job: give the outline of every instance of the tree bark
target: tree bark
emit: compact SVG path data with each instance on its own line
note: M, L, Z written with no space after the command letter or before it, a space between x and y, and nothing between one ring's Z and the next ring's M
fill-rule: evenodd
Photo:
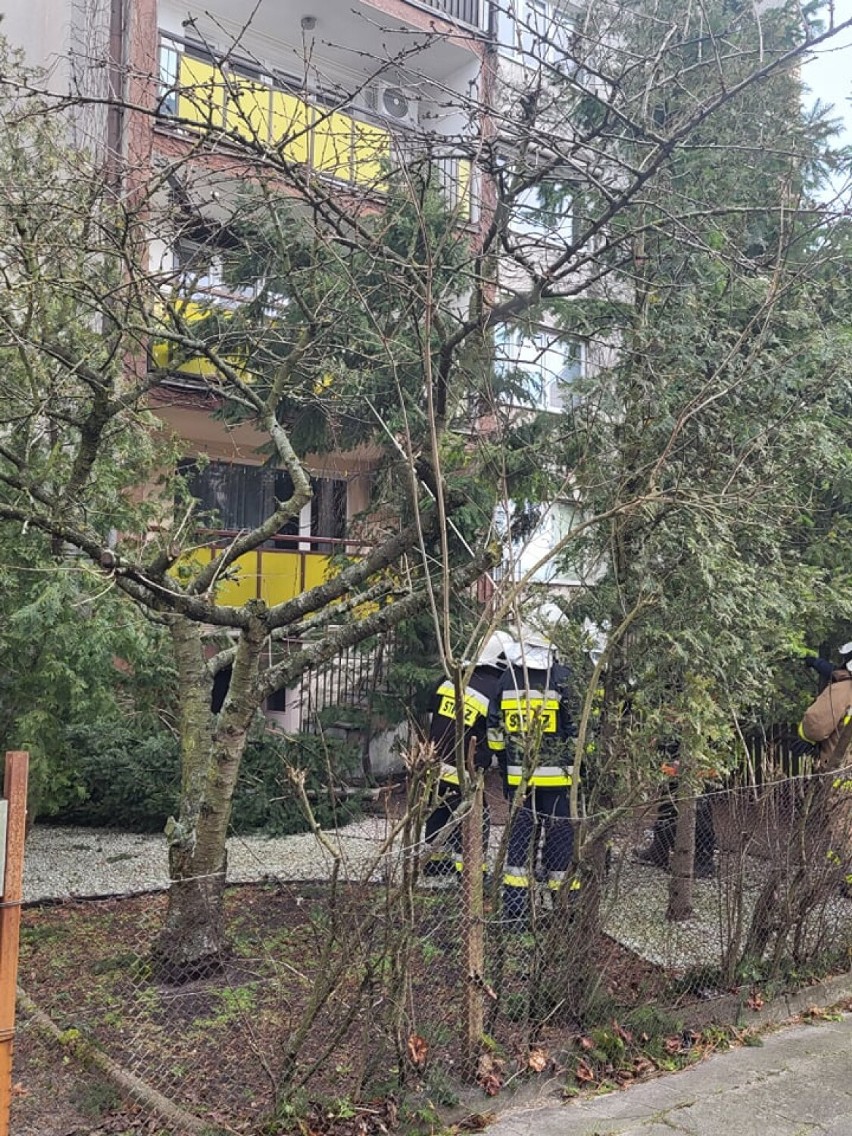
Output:
M234 790L256 703L257 674L265 632L257 619L241 634L235 656L230 687L217 721L211 711L212 678L204 660L201 626L177 616L170 623L181 692L180 716L182 777L180 816L169 820L166 830L169 847L170 890L167 914L152 953L158 973L164 981L180 982L205 976L220 970L228 953L223 914L227 864L226 844Z
M696 819L696 796L689 784L689 778L681 776L677 790L677 822L674 846L671 861L668 908L666 916L668 921L681 921L691 918L693 911L694 858Z

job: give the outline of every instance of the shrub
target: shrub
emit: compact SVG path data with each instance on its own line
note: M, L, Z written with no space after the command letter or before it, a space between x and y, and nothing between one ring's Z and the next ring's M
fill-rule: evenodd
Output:
M316 735L284 736L267 730L260 726L250 739L243 760L233 806L232 825L235 832L263 831L271 835L283 835L307 830L307 823L287 768L306 772L305 789L318 822L324 826L343 824L360 814L361 797L350 795L344 790L345 783L360 767L356 745Z
M73 778L73 791L49 812L55 822L147 832L162 831L169 815L176 815L179 806L180 768L178 741L170 731L146 729L133 722L100 722L87 726L69 727L65 734ZM260 722L248 742L235 792L231 824L235 833L264 832L274 836L306 831L307 825L287 768L306 772L305 788L320 825L342 824L360 813L360 798L344 792L345 779L359 767L356 746L311 735L288 738L270 731Z
M118 722L98 722L91 725L70 727L66 736L76 778L78 800L51 810L52 819L64 823L117 828L140 832L162 831L166 820L178 807L180 784L178 741L169 731L144 731L135 723L129 725Z

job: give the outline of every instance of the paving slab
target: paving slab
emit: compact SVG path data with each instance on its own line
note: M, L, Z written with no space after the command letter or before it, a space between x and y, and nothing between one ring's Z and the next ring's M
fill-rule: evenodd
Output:
M505 1110L488 1130L489 1136L852 1136L852 1014L837 1020L818 1020L811 1024L798 1024L767 1035L760 1047L748 1046L713 1055L700 1064L606 1096L563 1103L535 1100Z

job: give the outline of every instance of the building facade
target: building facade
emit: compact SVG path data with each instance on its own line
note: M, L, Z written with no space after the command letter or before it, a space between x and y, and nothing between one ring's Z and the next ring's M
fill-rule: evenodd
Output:
M163 281L164 296L180 295L184 317L241 302L223 278L215 247L222 230L223 206L271 155L304 183L322 186L357 212L382 210L387 170L425 155L463 239L475 247L502 200L511 209L511 252L499 265L497 295L525 287L524 264L563 254L574 240L576 220L570 189L571 173L543 154L543 173L523 189L500 183L500 162L513 163L521 136L509 126L527 94L576 66L575 9L535 0L497 6L488 0L327 0L320 6L265 0L256 5L217 0L194 9L176 0L34 0L25 13L6 0L3 30L46 75L52 93L70 100L74 141L111 161L126 193L145 192L159 180L158 200L171 224L153 231L147 254L152 276ZM257 524L289 489L285 472L268 467L261 437L249 426L223 422L207 359L165 341L153 341L139 367L155 368L164 375L151 394L151 409L183 446L182 468L203 511L216 518L202 562L238 533ZM353 522L369 511L377 450L365 445L306 456L313 501L265 545L243 557L218 593L223 603L282 602L323 581L336 553L358 554L366 539ZM495 372L516 378L510 413L559 412L570 402L570 385L590 364L590 346L546 320L495 329ZM568 481L564 501L550 502L532 539L506 562L510 579L519 578L563 535L574 513ZM304 690L282 695L273 708L288 729L301 723ZM571 587L574 574L555 569L537 572L535 581ZM562 185L557 207L547 186Z

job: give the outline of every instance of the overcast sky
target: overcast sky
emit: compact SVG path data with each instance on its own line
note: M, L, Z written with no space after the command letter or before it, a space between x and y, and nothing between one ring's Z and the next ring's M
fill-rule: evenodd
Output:
M849 100L852 95L852 30L848 30L817 52L815 59L807 64L803 73L805 82L811 90L810 103L818 99L824 103L834 105L836 117L844 119L846 142L852 142L852 105ZM839 23L852 18L852 0L835 0L835 22Z

